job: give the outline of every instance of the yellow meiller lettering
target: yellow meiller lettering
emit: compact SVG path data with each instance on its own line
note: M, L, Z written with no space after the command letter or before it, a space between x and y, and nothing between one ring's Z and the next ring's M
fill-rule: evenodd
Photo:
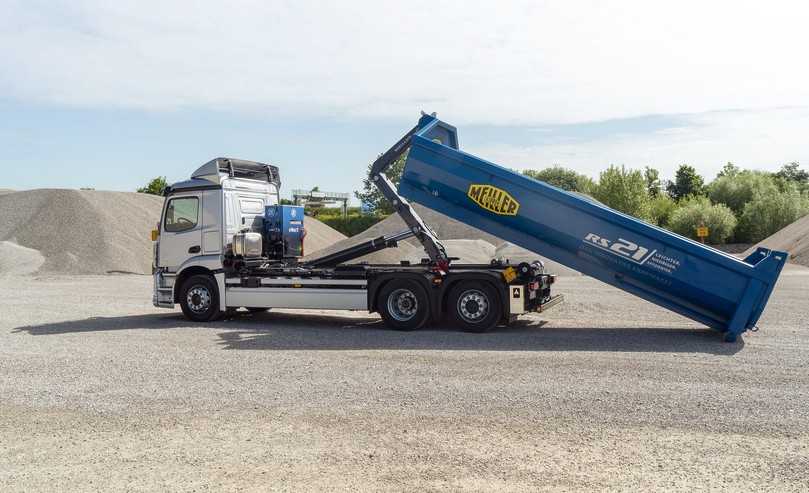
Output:
M509 215L513 216L517 215L520 204L507 191L490 185L480 184L470 184L467 195L471 200L479 206L491 212L501 215Z

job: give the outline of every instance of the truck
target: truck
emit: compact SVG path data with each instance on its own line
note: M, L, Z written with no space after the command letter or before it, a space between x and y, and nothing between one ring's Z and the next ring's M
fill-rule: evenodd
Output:
M494 259L488 264L462 264L448 255L439 238L410 205L410 200L523 247L719 331L729 343L756 326L788 255L761 247L743 260L621 213L590 198L559 189L459 150L457 129L431 114L422 114L417 124L372 164L369 177L408 227L397 234L381 236L320 257L304 258L305 230L303 207L281 205L279 168L269 164L226 158L213 159L196 170L188 180L167 187L161 220L152 235L154 242L154 306L169 308L179 304L187 319L207 322L240 308L255 311L277 308L344 309L378 312L388 327L411 331L446 318L467 331L484 332L526 313L540 313L563 301L563 295L551 292L556 278L539 259L514 265L507 259ZM410 237L422 244L426 257L419 263L380 264L348 263L375 251L391 247ZM404 152L408 154L398 188L384 173Z

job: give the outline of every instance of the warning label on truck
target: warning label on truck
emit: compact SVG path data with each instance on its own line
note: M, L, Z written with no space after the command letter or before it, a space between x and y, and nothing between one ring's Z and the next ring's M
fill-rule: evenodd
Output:
M467 195L472 200L478 205L483 208L497 214L515 216L519 209L520 204L506 191L490 185L480 184L470 184Z

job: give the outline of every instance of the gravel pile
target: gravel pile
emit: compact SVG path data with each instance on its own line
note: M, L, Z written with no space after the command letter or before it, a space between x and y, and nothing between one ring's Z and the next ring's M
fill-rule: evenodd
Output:
M331 246L347 238L345 235L322 222L312 217L307 216L304 221L306 233L304 244L304 253L310 254Z
M761 246L772 249L784 251L790 253L790 261L805 266L809 266L809 214L789 225L747 250L744 254L744 256L748 255L754 252L757 247Z
M21 246L12 241L0 241L0 276L25 275L32 274L39 270L45 261L44 256L37 250Z
M441 241L449 256L460 258L455 262L469 264L488 264L495 256L496 247L491 243L485 240L479 239L448 239Z
M13 272L32 273L98 274L116 272L147 274L151 272L151 250L150 231L159 219L163 197L136 193L53 189L39 189L0 194L0 239L3 243L4 262L0 266L0 274Z

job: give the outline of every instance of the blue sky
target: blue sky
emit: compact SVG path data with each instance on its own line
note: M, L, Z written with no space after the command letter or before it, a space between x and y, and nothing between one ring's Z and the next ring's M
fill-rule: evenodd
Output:
M338 5L310 2L165 3L148 1L107 3L88 0L45 2L0 1L0 104L1 188L78 187L130 191L158 174L179 181L208 159L223 155L271 162L281 167L285 191L319 185L323 190L350 191L358 188L367 164L416 121L420 110L432 111L459 128L462 148L514 169L561 164L594 176L608 164L653 165L669 177L680 163L691 163L710 179L726 161L760 169L774 169L794 159L809 166L809 69L804 61L803 21L809 12L804 2L779 2L771 6L755 2L621 2L619 6L584 0L555 3L513 1L481 6L465 2L343 2Z

